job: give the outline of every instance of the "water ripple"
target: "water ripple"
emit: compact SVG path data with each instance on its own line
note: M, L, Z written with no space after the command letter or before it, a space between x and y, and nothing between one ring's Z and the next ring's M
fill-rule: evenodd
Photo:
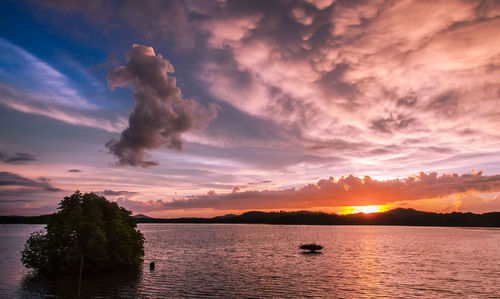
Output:
M130 277L119 275L87 278L83 281L84 297L145 298L171 297L178 298L274 298L278 297L297 298L339 297L346 298L375 298L424 296L428 298L467 297L494 297L500 295L500 229L476 229L420 227L346 226L291 226L243 225L163 224L141 224L140 228L145 236L145 263L141 272ZM0 261L0 298L29 297L74 297L75 282L70 279L63 281L36 280L24 271L18 260L18 254L28 234L25 227L3 227L0 231L2 254L7 260ZM322 254L302 254L298 249L298 244L312 242L321 243L324 247ZM149 271L149 264L152 260L156 263L155 270ZM9 276L5 273L22 273Z

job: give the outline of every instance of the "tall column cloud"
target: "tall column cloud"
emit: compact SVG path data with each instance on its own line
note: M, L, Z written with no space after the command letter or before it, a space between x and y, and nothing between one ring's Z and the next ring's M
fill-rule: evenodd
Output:
M127 54L126 64L117 66L108 65L108 86L112 90L118 87L130 87L134 90L135 106L129 117L129 126L122 132L119 140L110 140L105 145L108 150L118 158L117 166L136 166L147 167L157 165L157 161L145 160L148 151L158 149L163 147L178 150L183 150L182 134L192 129L202 129L216 114L215 105L204 109L197 101L182 98L181 90L176 86L176 79L166 74L174 72L174 67L151 47L134 44L132 48Z

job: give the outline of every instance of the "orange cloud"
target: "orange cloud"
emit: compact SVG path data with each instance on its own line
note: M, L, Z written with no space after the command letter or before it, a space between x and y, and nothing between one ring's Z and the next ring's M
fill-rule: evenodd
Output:
M351 175L336 180L332 178L319 180L316 184L310 184L298 189L290 189L275 191L256 191L234 192L223 194L212 193L186 199L178 199L171 201L125 202L129 204L133 203L138 210L174 210L197 209L236 210L301 209L308 209L322 207L383 205L391 203L443 197L453 194L474 191L488 193L500 191L500 175L484 176L480 170L479 172L460 175L456 174L445 174L438 176L436 172L428 173L423 173L403 179L385 180L387 181L374 180L367 176L360 178Z

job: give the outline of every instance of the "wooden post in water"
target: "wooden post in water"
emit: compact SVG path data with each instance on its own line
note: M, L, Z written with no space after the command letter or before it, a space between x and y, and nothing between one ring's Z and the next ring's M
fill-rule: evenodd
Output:
M80 268L79 275L78 292L78 297L82 296L81 295L81 284L82 272L83 266L84 256L82 253Z

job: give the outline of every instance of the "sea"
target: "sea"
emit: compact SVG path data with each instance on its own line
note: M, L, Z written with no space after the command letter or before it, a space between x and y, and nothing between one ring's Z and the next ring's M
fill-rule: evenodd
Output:
M145 235L145 254L143 268L133 273L120 273L83 276L79 292L82 298L409 298L413 297L436 298L500 298L500 229L492 228L378 226L327 226L236 224L139 224L138 229ZM21 264L20 253L30 233L45 228L41 225L2 224L0 228L0 298L78 298L78 277L66 277L55 279L41 277ZM300 251L299 244L316 243L324 247L319 254ZM150 262L155 262L155 269L150 271Z

